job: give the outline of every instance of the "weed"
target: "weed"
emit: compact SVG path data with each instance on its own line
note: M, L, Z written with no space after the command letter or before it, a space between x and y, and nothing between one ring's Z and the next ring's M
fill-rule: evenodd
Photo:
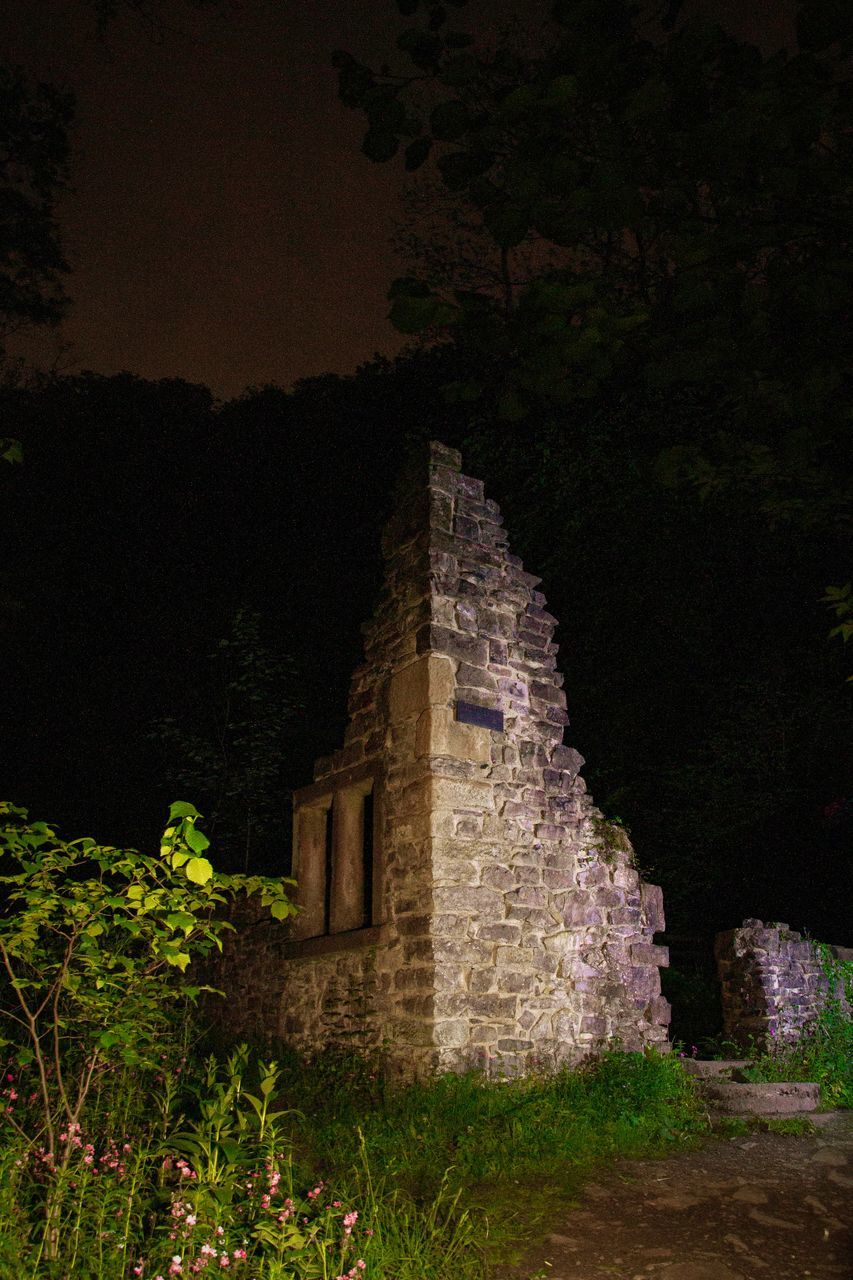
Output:
M816 1132L816 1128L812 1121L806 1116L789 1116L791 1117L768 1118L762 1122L762 1126L766 1131L781 1134L795 1136L811 1136Z

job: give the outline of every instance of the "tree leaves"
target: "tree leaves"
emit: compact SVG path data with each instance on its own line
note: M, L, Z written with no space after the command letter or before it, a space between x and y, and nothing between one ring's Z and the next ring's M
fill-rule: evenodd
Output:
M853 42L853 10L847 0L800 0L797 17L797 40L801 49L813 52L824 50L837 42L848 52Z
M454 141L463 136L471 125L471 117L467 107L460 100L451 100L438 105L431 111L429 121L433 136L437 139L445 141Z
M73 113L72 98L46 84L32 85L19 70L0 65L0 201L4 210L0 240L0 333L7 326L55 324L67 306L62 279L68 268L62 254L58 229L54 216L55 198L68 180L69 146L67 132Z
M394 282L389 293L392 303L389 315L396 328L405 333L420 333L427 329L444 326L452 322L458 315L459 309L430 290L419 282L405 278Z
M366 133L363 140L361 150L368 158L378 163L386 162L395 156L399 148L399 141L393 132L387 130L370 128Z
M188 818L195 820L200 816L195 806L188 802L180 802L176 801L170 805L169 814L169 818L170 822L175 822L181 819Z
M842 87L843 57L853 18L837 0L809 0L801 6L802 39L823 55L769 55L700 18L673 24L678 5L670 5L662 31L650 39L627 0L592 6L583 0L562 0L554 12L557 34L537 50L504 36L495 48L453 46L441 23L407 29L399 43L440 97L424 108L423 76L378 75L374 82L421 116L422 135L405 149L410 171L433 160L445 189L448 235L480 237L480 308L435 289L391 297L391 319L406 335L450 329L464 348L492 354L503 385L486 380L484 396L506 392L505 412L541 398L561 405L635 378L650 388L696 389L715 398L749 432L759 423L779 439L806 414L834 441L848 428L839 407L853 388L853 358L842 338L853 302L853 276L838 264L850 255L852 136L849 93ZM557 314L537 283L569 284L569 277L591 284L601 315L591 322L583 300ZM424 244L424 283L460 277L435 248ZM388 138L372 153L391 154Z
M428 137L419 137L412 142L405 148L405 169L409 172L419 169L425 162L429 156L432 144L432 139Z
M194 824L188 823L184 829L184 837L188 845L196 854L200 854L209 847L210 842L206 835L196 828Z
M192 883L199 885L207 884L212 879L213 873L213 868L211 863L206 858L196 857L188 860L185 866L184 870L187 877Z

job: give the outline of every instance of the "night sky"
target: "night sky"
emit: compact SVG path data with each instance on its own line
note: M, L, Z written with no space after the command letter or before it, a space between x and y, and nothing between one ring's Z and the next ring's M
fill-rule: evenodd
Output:
M386 319L388 284L402 269L389 244L403 183L402 164L374 165L360 153L363 117L338 103L331 52L341 47L374 66L388 57L404 20L389 0L234 0L215 11L163 3L175 26L152 40L137 16L123 11L99 41L92 9L82 0L0 0L0 29L8 34L8 59L76 94L77 118L73 132L72 189L59 206L73 308L59 331L10 343L10 350L64 371L133 372L147 378L177 377L207 385L221 398L270 382L286 387L302 376L350 372L376 352L392 356L403 344ZM685 9L712 13L737 33L770 47L792 42L788 4L779 0L696 0ZM457 25L483 33L514 11L533 18L547 10L547 3L474 0L460 14Z

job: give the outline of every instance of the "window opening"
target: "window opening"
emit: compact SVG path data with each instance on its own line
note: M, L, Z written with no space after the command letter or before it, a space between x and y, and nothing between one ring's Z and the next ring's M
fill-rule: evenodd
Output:
M324 868L324 894L323 933L328 935L331 931L332 889L333 873L333 806L329 805L325 812Z
M363 925L368 928L373 922L373 886L374 864L374 805L372 789L363 796L362 825L363 900Z

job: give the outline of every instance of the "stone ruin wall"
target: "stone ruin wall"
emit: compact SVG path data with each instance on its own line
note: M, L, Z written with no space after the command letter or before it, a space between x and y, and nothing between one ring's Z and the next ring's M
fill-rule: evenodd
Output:
M766 1051L776 1045L794 1045L815 1022L832 994L847 1007L843 988L833 993L822 965L817 945L780 923L764 925L759 919L749 919L739 928L718 934L715 941L715 952L721 985L724 1035L745 1051ZM830 946L830 954L837 960L853 961L853 950Z
M667 963L667 950L652 943L664 926L661 889L640 882L625 833L607 828L587 793L578 752L561 744L567 718L553 635L555 624L535 579L510 552L498 505L484 497L482 482L461 474L459 454L434 443L401 497L383 541L386 580L374 618L365 626L365 660L353 677L344 747L315 766L315 783L295 794L295 873L302 912L295 928L254 919L229 941L215 981L229 992L223 1020L231 1035L267 1033L310 1052L335 1043L366 1049L383 1045L404 1074L479 1067L506 1076L575 1061L604 1045L667 1047L668 1004L660 995L659 966ZM368 919L357 916L362 869L343 846L358 824L357 798L369 790L373 798L373 888ZM503 730L460 721L460 702L503 714ZM322 922L322 843L332 810L331 890Z

